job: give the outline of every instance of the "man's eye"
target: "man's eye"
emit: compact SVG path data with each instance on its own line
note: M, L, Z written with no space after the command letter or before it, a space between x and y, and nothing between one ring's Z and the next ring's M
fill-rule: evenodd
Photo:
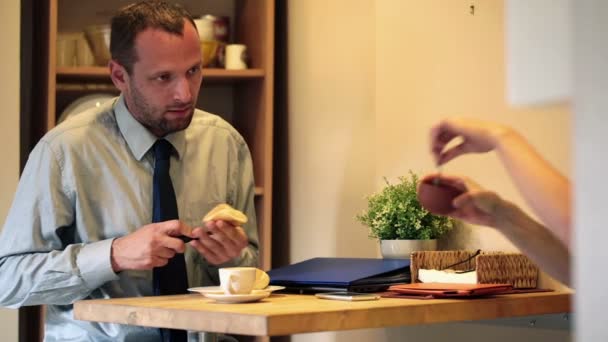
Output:
M156 80L157 79L159 81L164 81L162 82L170 80L170 75L166 74L164 74L157 76Z
M197 67L194 67L188 70L188 73L191 75L193 75L200 71L200 66L195 66Z

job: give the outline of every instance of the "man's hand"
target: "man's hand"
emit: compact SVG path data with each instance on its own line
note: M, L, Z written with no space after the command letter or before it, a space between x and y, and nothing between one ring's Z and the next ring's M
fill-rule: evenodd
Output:
M242 227L235 226L226 221L220 220L207 222L204 227L195 228L192 232L191 236L199 240L190 241L191 246L195 248L210 264L217 265L226 262L240 256L242 250L248 246L248 239Z
M177 219L163 222L149 224L128 235L114 240L112 244L111 257L112 267L115 273L125 270L147 270L166 265L171 258L177 253L184 253L185 249L185 243L177 237L183 235L193 237L191 228Z

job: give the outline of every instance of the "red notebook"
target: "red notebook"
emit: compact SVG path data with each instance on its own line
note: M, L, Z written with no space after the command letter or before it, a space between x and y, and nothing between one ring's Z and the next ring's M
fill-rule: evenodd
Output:
M462 284L440 283L417 283L413 284L393 285L387 290L401 294L420 296L431 296L434 298L457 297L468 297L490 295L505 293L512 290L512 285L508 284Z

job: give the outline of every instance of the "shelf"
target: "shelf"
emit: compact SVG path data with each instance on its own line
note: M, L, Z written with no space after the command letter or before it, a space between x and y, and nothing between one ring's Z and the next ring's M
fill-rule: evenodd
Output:
M109 82L109 71L107 67L94 67L57 67L57 78L76 79L88 78L89 79L107 79Z
M207 68L203 70L203 82L206 80L240 80L253 79L264 78L265 75L264 70L260 69L233 70L229 70L213 68Z
M76 93L74 94L85 93L99 92L106 93L116 93L118 96L119 92L118 89L111 83L104 83L98 82L96 83L58 83L56 86L56 91L60 93L65 94Z
M92 67L57 67L57 81L70 83L77 82L111 82L108 67L103 67L94 66ZM260 69L232 70L228 70L216 68L203 68L203 84L207 81L220 82L218 83L228 82L228 83L247 80L262 79L266 76L264 70Z

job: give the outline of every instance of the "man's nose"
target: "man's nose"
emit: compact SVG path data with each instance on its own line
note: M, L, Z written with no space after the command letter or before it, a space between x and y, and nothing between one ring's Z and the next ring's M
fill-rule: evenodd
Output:
M183 103L188 103L192 101L192 93L190 89L190 84L186 78L179 78L176 82L175 88L174 91L174 100Z

